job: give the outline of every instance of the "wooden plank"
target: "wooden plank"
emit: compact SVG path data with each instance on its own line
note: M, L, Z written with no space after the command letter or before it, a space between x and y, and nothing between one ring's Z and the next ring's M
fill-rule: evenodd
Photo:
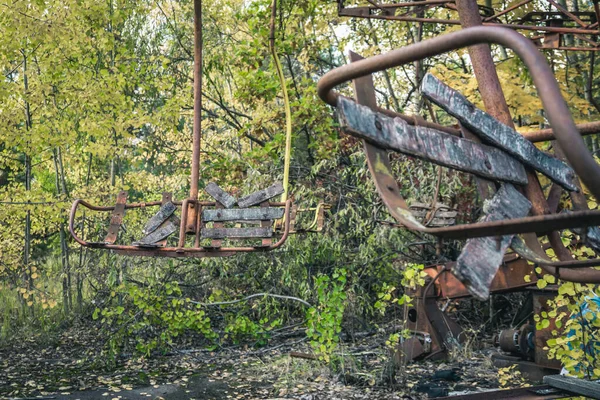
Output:
M274 220L264 219L260 221L260 227L270 229L272 232L273 221ZM267 247L272 245L272 239L268 238L263 238L261 243L263 247ZM261 209L265 209L269 207L269 202L267 201L263 201L265 202L260 203L261 207Z
M283 193L284 189L282 183L277 183L267 188L253 193L238 200L238 205L240 208L244 208L259 204L276 196Z
M555 157L541 151L533 144L513 129L501 123L490 115L479 109L467 100L463 95L446 85L430 74L426 74L422 82L422 91L424 95L451 115L458 119L462 124L484 141L497 147L507 152L526 165L547 176L552 180L566 189L572 191L579 191L574 181L576 175L569 165Z
M263 207L258 208L238 209L205 209L202 214L202 220L206 222L215 221L241 221L264 220L270 220L282 218L285 210L281 208Z
M161 247L158 243L172 234L179 231L180 224L180 220L175 215L171 215L160 227L138 241L133 243L133 245L144 247Z
M121 224L125 214L125 207L128 194L126 191L120 191L117 196L117 201L111 217L111 219L107 234L104 239L103 244L115 244Z
M572 377L559 375L548 375L543 378L544 383L553 387L579 395L595 399L600 399L600 383L589 381Z
M176 207L170 200L161 206L157 213L150 218L144 227L142 231L144 235L148 235L158 228L164 222L171 216L176 209Z
M459 212L455 211L438 211L436 212L435 213L435 217L438 218L455 218ZM421 218L426 217L428 213L432 212L431 211L425 210L414 210L410 210L414 217Z
M270 227L257 227L255 228L203 228L201 234L202 238L221 239L236 239L259 238L265 238L270 237L274 234Z
M222 189L214 182L211 182L205 187L205 191L212 197L226 208L228 209L234 206L236 202L236 198L232 196L228 193Z
M464 284L472 295L481 300L489 299L489 290L492 281L503 261L504 254L514 235L508 235L499 237L487 237L468 239L452 271L457 278ZM484 202L484 215L478 222L485 222L524 217L528 214L532 204L511 185L502 185L492 199Z
M393 119L364 106L343 97L338 97L337 114L341 127L345 132L368 141L381 148L389 149L424 159L428 161L454 169L472 173L487 178L525 185L527 181L526 173L522 164L507 154L498 149L421 126L412 126L400 118Z

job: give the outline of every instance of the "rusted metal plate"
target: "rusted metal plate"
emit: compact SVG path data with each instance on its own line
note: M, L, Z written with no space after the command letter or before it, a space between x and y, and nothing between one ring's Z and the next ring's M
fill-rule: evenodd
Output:
M240 208L246 208L263 202L283 193L284 189L282 184L279 182L267 188L253 193L238 200L237 203Z
M109 228L106 236L103 242L105 244L115 244L118 234L123 218L125 214L125 207L128 193L125 191L120 191L117 196L117 201L111 217Z
M552 339L556 337L553 332L558 332L560 336L564 329L557 327L555 318L548 318L550 324L545 328L535 330L534 339L534 344L535 348L534 355L534 360L536 364L547 368L561 369L561 361L549 357L548 340ZM533 309L534 315L538 315L551 312L554 308L548 303L554 299L558 293L558 286L548 286L541 290L534 288L529 289L533 292ZM557 309L559 314L567 311L565 307Z
M492 281L490 288L490 293L495 294L519 290L529 286L535 285L538 279L533 272L533 266L529 264L526 260L519 258L515 259L513 254L507 254ZM443 298L456 299L462 298L470 296L468 289L452 274L448 273L444 273L435 281L439 296ZM427 268L424 270L431 278L435 277L441 270L443 266ZM522 278L527 275L531 275L531 281L527 282ZM448 263L446 268L451 268L455 263Z
M138 241L133 243L133 244L137 246L147 247L161 247L158 243L172 234L178 231L180 226L180 220L175 215L171 215L160 227Z
M237 200L232 196L228 193L222 189L214 182L210 182L205 188L206 192L217 201L223 205L227 209L231 208L235 204Z
M504 253L511 243L513 235L495 237L486 237L469 239L463 249L452 271L457 277L468 289L473 296L481 300L486 300L489 296L491 283L503 260ZM478 222L485 222L525 217L531 208L531 203L511 185L503 185L491 200L484 202L484 215Z
M400 118L393 119L382 114L374 111L369 107L358 104L346 98L340 97L337 104L337 113L341 128L347 133L368 141L379 147L396 151L424 159L440 165L459 170L472 173L479 176L523 185L527 183L527 179L524 167L516 160L498 149L421 126L412 126Z
M272 228L268 227L258 227L254 228L203 228L201 234L202 238L221 239L234 239L257 238L264 238L271 237L273 234Z
M205 209L202 214L202 219L204 222L217 221L241 221L264 220L270 220L282 218L285 211L281 208L261 207L259 208L237 209Z
M149 219L142 231L144 235L148 235L154 231L165 221L171 216L176 209L176 206L170 201L162 205L156 214Z
M266 220L264 219L260 221L260 226L263 228L272 229L273 224L273 220ZM272 243L272 239L268 238L263 238L262 241L262 245L263 247L267 247L271 245ZM261 207L261 209L265 209L269 207L269 202L267 201L263 201L265 202L260 203Z
M457 119L471 131L479 136L483 141L498 147L507 152L525 164L548 177L566 189L572 191L578 191L577 187L573 181L576 175L570 166L557 158L539 150L529 141L513 129L501 123L490 115L476 107L461 94L443 83L431 74L426 74L422 83L422 93L428 98Z

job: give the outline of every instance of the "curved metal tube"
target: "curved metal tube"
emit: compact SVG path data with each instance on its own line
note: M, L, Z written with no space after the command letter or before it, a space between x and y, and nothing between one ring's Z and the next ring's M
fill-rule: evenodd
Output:
M340 67L329 72L320 79L317 87L319 96L330 105L335 106L339 94L331 89L336 86L354 79L460 48L483 43L495 43L513 49L529 69L556 138L563 149L570 164L595 197L600 200L600 168L585 145L576 127L553 74L544 57L530 40L518 33L506 28L485 26L468 28L434 38Z

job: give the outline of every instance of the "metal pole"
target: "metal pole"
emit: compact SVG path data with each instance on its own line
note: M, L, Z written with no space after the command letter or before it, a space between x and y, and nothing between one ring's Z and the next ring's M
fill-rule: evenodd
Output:
M201 0L194 0L194 68L193 72L194 82L194 101L192 159L191 169L190 200L198 200L199 167L200 159L201 131L202 88L202 13ZM194 233L196 228L197 212L197 206L194 202L190 202L186 223L186 233Z
M478 84L479 90L487 112L501 122L513 128L514 124L507 104L500 83L491 54L490 46L485 44L468 47L471 61ZM532 204L532 215L542 215L549 214L549 209L538 179L534 171L527 169L528 183L523 191ZM456 4L462 28L465 28L483 25L476 0L457 0ZM572 259L570 253L562 244L556 232L551 232L549 236L552 247L561 261ZM540 254L545 254L539 243L535 234L528 234L523 237L530 248Z

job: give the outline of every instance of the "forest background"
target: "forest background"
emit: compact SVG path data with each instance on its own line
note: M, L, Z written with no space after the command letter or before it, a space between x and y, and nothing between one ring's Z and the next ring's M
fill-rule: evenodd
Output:
M369 331L392 319L400 326L406 309L404 287L422 283L421 266L455 256L460 243L449 244L442 255L436 255L433 239L414 235L389 225L392 221L375 192L359 142L340 133L332 112L316 95L316 81L332 68L345 64L347 49L369 56L458 29L453 27L337 18L336 2L316 0L281 1L276 26L276 41L291 102L293 122L293 145L290 185L294 201L301 207L315 207L320 201L331 205L322 233L295 234L277 251L218 259L170 259L128 258L97 250L83 249L70 240L66 225L71 202L77 198L111 206L119 190L129 191L129 202L160 200L162 191L172 192L177 199L185 198L189 190L192 107L192 2L168 0L10 0L0 4L0 260L0 341L5 344L28 337L40 337L81 321L98 327L109 336L102 348L108 365L124 353L149 356L169 349L183 336L195 335L203 346L215 349L241 343L255 347L267 345L273 334L293 325L303 327L316 355L330 364L342 333ZM204 2L204 75L200 188L213 181L232 193L243 195L282 180L285 133L285 118L280 83L268 48L270 1L208 0ZM393 110L452 125L454 120L422 100L418 87L424 72L431 71L482 107L466 49L375 75L379 103ZM434 199L458 209L463 222L476 219L481 205L469 176L394 154L393 165L401 179L402 195L411 201L428 203ZM546 52L577 122L593 121L598 115L596 68L592 53ZM522 130L546 128L541 105L526 69L510 51L494 46L493 53L512 115ZM563 304L571 304L597 288L563 283ZM258 292L288 296L310 303L263 296L222 307L210 304L240 299ZM470 307L491 320L501 305L470 303ZM587 362L592 375L600 376L596 361L572 352L569 356ZM103 235L107 224L96 223L86 235ZM585 138L592 152L599 150L596 135ZM575 0L568 6L593 7L587 0ZM566 355L566 344L557 342L557 356ZM131 214L131 225L149 216ZM499 9L515 2L490 2ZM499 326L497 320L486 327L486 334Z

